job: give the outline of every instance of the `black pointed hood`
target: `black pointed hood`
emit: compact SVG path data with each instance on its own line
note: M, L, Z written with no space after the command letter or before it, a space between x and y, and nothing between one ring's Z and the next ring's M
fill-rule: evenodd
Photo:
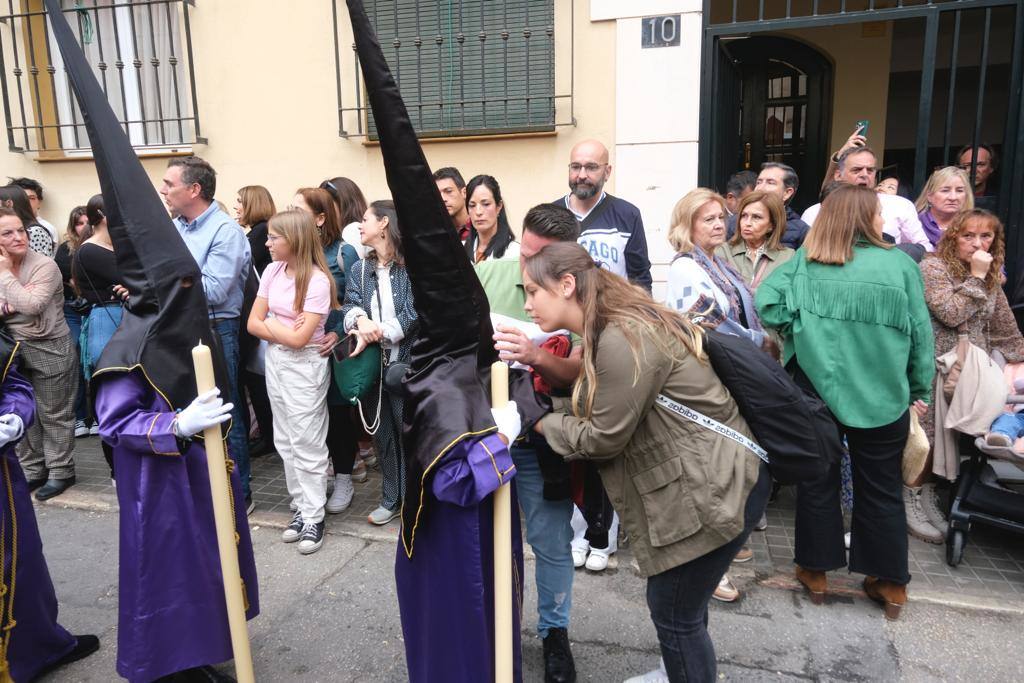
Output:
M361 0L348 0L356 47L378 133L387 178L399 219L404 256L419 322L419 336L411 351L411 369L405 380L406 399L404 444L407 474L402 514L402 539L407 555L412 558L416 527L427 522L429 484L435 467L449 450L465 438L495 431L489 403L489 365L498 359L493 343L488 300L447 213L403 102ZM534 392L529 374L514 371L510 392L529 426L548 410Z
M104 350L94 376L113 371L141 370L149 381L174 409L184 408L197 394L190 351L200 340L217 350L221 347L211 329L200 269L177 231L85 57L61 9L59 0L45 0L51 26L88 132L104 201L104 209L122 283L131 293L124 319ZM218 386L227 387L222 353L214 352Z

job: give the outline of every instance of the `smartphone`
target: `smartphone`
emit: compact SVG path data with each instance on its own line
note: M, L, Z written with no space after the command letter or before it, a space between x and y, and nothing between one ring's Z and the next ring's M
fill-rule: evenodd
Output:
M342 362L352 354L355 350L357 342L357 339L355 335L348 335L342 339L333 347L332 352L334 357L338 362Z
M868 120L859 120L856 124L858 130L857 132L862 136L866 138L868 136L868 132L870 121Z

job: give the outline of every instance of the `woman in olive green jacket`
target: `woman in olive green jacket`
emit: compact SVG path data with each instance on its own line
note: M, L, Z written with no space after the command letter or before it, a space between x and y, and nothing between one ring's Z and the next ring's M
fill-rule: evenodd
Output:
M755 300L765 326L779 329L786 339L783 361L797 360L800 377L806 377L833 414L849 445L854 488L849 569L868 576L863 585L869 597L884 604L887 617L895 619L906 600L906 585L909 581L907 528L902 493L901 459L909 428L909 407L920 416L926 411L934 375L934 340L920 272L913 259L882 241L882 216L877 194L865 188L844 184L826 198L815 224L795 257L777 269L759 288ZM837 462L822 480L798 484L795 538L796 575L816 603L822 602L827 586L825 572L847 566L839 492L839 466Z
M567 329L582 337L583 368L570 399L563 399L537 426L553 449L568 459L590 459L598 464L603 483L628 532L641 573L648 577L647 600L659 637L665 667L670 680L713 681L716 675L714 649L706 629L707 605L718 582L763 511L770 485L767 469L754 452L751 432L730 395L713 371L702 350L703 335L700 329L623 279L597 267L582 246L556 242L524 261L525 309L544 331ZM678 415L676 411L700 412L704 425Z
M778 195L772 192L754 191L743 197L737 208L737 230L729 242L718 247L717 253L739 273L753 293L762 281L781 264L789 260L795 252L780 242L787 225L785 207Z

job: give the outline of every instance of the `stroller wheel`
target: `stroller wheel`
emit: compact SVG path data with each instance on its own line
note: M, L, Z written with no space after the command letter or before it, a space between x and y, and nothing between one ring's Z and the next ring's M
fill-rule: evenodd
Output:
M955 567L962 561L966 538L963 531L954 529L950 529L947 541L947 562L950 566Z

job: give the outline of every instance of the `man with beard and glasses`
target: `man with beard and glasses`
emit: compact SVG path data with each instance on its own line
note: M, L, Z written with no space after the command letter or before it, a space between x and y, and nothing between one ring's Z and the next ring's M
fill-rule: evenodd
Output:
M597 140L587 140L577 144L571 151L568 182L571 192L552 203L567 207L581 223L580 244L585 247L597 263L606 269L650 291L652 284L646 239L640 212L636 206L604 191L604 186L611 174L612 169L607 148Z

